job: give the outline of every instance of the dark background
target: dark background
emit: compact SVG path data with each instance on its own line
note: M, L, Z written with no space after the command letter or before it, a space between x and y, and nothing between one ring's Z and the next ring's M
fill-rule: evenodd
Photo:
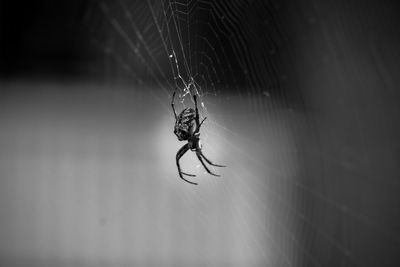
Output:
M49 1L43 1L36 3L29 1L13 2L15 1L2 1L0 5L1 18L0 29L1 47L0 52L1 57L0 69L2 78L34 77L50 75L68 76L73 78L88 73L81 65L89 64L93 57L90 51L88 31L83 24L83 19L88 5L87 1L63 1L59 2Z

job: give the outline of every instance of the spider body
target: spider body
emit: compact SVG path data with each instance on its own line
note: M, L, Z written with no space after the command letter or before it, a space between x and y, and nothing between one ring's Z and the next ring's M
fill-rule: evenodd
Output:
M190 108L185 108L177 117L176 124L175 122L174 132L180 142L181 141L189 140L190 138L193 134L195 129L196 123L196 114L194 109Z
M205 169L208 173L215 176L219 176L219 175L212 173L204 163L203 159L209 164L213 166L220 167L225 167L225 166L212 163L211 161L204 156L201 150L200 133L200 128L206 117L200 123L199 118L199 114L197 106L197 99L195 94L193 97L195 105L195 109L191 108L186 108L177 116L174 104L175 91L173 94L171 105L174 113L175 119L174 133L177 137L179 141L187 141L187 143L177 152L176 157L176 162L180 178L189 183L197 185L197 183L192 182L185 179L183 175L194 177L195 175L182 172L180 167L179 160L189 149L195 152L199 160Z

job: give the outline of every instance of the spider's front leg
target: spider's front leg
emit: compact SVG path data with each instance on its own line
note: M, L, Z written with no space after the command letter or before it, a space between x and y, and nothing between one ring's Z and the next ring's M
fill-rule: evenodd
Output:
M195 117L196 121L197 126L198 125L200 124L199 121L199 115L197 101L197 97L195 93L193 96L193 98L195 105L196 119Z
M180 158L189 150L189 144L186 144L177 152L176 157L176 162L178 170L179 175L181 179L191 184L197 185L198 184L187 180L183 177L183 175L192 176L190 177L195 177L196 175L186 173L181 171L181 170L179 162Z
M200 130L200 128L203 123L207 117L205 117L200 123L199 116L200 118L199 114L197 102L197 96L195 95L193 95L194 103L195 103L195 107L196 117L195 116L196 124L196 128L195 133L198 133Z
M172 97L171 105L174 113L175 119L176 120L177 120L177 116L176 111L174 105L174 100L176 92L176 88L175 90Z

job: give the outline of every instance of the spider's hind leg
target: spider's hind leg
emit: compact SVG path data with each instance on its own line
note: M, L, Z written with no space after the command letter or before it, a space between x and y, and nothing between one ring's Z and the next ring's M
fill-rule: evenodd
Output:
M205 169L208 173L214 176L218 176L218 177L221 175L215 174L209 170L207 166L205 165L203 160L200 154L200 152L196 152L196 154L199 160Z
M220 167L225 167L227 166L215 164L210 161L210 160L205 157L201 150L197 152L207 163L213 166Z
M185 181L189 183L194 185L198 185L198 183L193 182L186 179L182 176L182 174L189 175L181 172L179 172L180 178ZM193 176L195 176L194 174Z
M197 183L193 182L190 181L184 178L183 175L192 176L190 177L195 177L196 175L186 173L181 171L180 165L179 161L182 156L189 150L189 146L190 145L186 144L177 152L176 158L176 162L178 170L179 175L181 179L191 184L197 185Z
M179 173L184 175L192 177L196 177L196 175L183 172L184 171L179 171Z

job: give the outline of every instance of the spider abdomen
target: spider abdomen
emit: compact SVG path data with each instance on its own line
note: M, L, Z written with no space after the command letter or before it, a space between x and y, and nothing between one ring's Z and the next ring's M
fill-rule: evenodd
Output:
M190 108L186 108L177 116L177 120L175 124L174 131L174 132L177 137L179 141L187 140L193 135L196 123L195 122L196 114L194 109Z
M195 120L196 114L195 110L191 108L185 108L178 116L178 122L182 123L184 124L189 122L193 120Z

